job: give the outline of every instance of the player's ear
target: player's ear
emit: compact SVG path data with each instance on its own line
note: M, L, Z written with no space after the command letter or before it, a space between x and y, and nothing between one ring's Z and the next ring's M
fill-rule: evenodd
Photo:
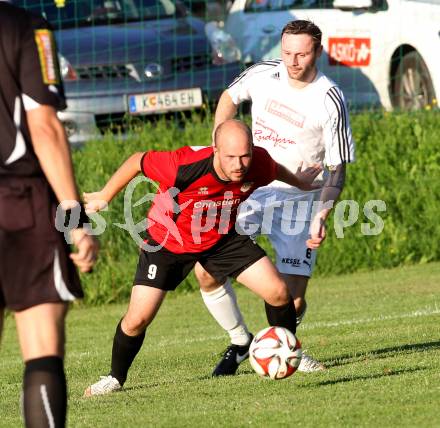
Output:
M316 58L319 58L321 55L323 51L323 45L320 45L316 50Z

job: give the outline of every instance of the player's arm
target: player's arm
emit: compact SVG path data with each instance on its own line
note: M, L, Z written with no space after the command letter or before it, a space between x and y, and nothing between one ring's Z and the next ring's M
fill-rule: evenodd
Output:
M314 190L321 186L313 185L313 182L322 170L321 166L317 164L311 166L302 170L300 165L295 174L288 170L287 168L280 164L277 164L277 169L276 180L281 181L305 191Z
M237 113L238 107L233 101L227 90L225 90L222 94L219 100L216 110L214 119L213 136L214 139L215 130L219 125L227 120L234 118Z
M324 240L326 236L326 226L325 228L326 221L335 203L339 197L344 187L346 175L346 167L345 163L334 167L330 167L328 177L323 186L319 202L318 209L314 216L311 226L311 237L307 242L307 247L314 249L318 248Z
M39 105L39 106L26 112L27 120L33 147L42 169L54 192L58 200L64 209L72 208L72 201L79 201L79 196L74 177L70 150L63 125L59 120L53 107L46 105Z
M346 172L346 164L354 161L354 143L351 130L348 111L342 91L336 87L331 87L326 95L325 102L325 107L328 117L323 126L323 135L326 147L325 162L329 167L329 175L323 187L318 208L312 220L310 232L311 237L307 242L308 247L314 249L318 248L322 243L326 236L326 228L325 223L335 203L339 197L345 184Z
M70 150L63 126L59 120L53 107L44 105L25 111L33 147L42 169L60 204L66 210L74 208L79 202L79 196L74 176ZM98 244L95 238L88 235L86 230L80 226L71 231L72 242L77 248L77 252L69 254L71 258L82 272L87 272L91 270L95 262L98 250Z
M130 156L118 169L100 191L91 193L83 193L83 196L86 203L86 210L89 212L96 212L104 209L111 200L136 176L141 172L141 161L144 154L145 153L139 152Z
M63 209L67 210L75 207L79 202L79 196L74 176L70 150L63 126L59 120L53 107L45 105L26 111L26 116L34 150L43 171L46 177ZM82 272L89 272L95 263L98 250L98 244L95 238L88 235L84 228L78 227L71 231L72 242L77 247L77 252L71 253L70 257Z
M212 137L212 141L214 142L215 131L220 124L227 120L232 119L236 116L238 108L241 102L251 99L250 90L252 83L253 72L249 69L247 69L240 74L222 94L217 105L214 117L214 123Z
M233 101L227 90L225 90L222 94L219 100L216 110L214 118L214 123L212 135L212 139L213 145L215 140L215 131L219 125L227 120L234 118L237 113L238 107Z

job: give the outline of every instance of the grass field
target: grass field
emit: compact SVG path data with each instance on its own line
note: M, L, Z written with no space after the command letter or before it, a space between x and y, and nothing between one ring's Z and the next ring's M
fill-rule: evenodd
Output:
M227 341L205 309L198 293L170 295L148 333L144 345L133 366L124 391L109 396L87 399L81 397L84 387L108 371L112 338L115 326L126 305L115 305L92 308L74 308L68 317L68 357L66 363L70 394L69 427L206 427L258 426L313 427L349 426L354 427L440 427L440 262L424 265L312 280L309 290L309 311L305 322L298 332L298 336L310 353L326 363L330 370L321 373L307 374L297 373L287 380L273 381L260 378L252 371L248 362L241 365L238 376L212 380L210 373ZM0 427L20 427L18 398L20 391L22 369L12 319L7 317L1 353ZM246 290L238 288L238 297L249 326L254 332L266 326L262 302Z

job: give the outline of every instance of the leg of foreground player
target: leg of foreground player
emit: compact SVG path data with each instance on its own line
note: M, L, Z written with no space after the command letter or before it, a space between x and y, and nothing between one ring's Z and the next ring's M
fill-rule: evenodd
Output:
M265 300L267 318L270 325L276 325L285 327L294 332L296 328L296 318L294 306L288 292L286 285L280 276L271 261L267 257L263 257L240 274L236 279ZM231 344L226 350L221 360L213 371L213 376L233 375L238 368L239 364L248 357L249 346L252 336L250 336L248 344L240 345ZM236 311L240 314L235 300Z
M121 389L127 377L128 371L134 359L142 346L145 335L145 330L152 321L157 313L166 295L166 291L157 288L141 285L137 285L133 287L129 306L126 314L117 326L113 342L111 366L111 373L107 376L102 376L100 380L86 389L84 393L85 396L100 395L110 393Z
M239 310L235 294L232 287L229 277L225 284L219 286L215 279L200 267L207 275L206 277L215 288L213 290L205 291L201 289L202 298L210 313L222 328L227 331L231 339L231 343L223 353L223 356L211 375L215 376L234 375L240 363L248 357L249 346L252 340L253 336L249 333Z
M253 264L238 275L237 280L259 296L265 301L266 313L269 325L274 325L286 328L295 334L296 330L296 314L292 299L286 285L273 264L266 255Z
M203 300L210 313L217 322L229 335L231 340L231 344L241 346L249 344L250 340L250 335L244 322L238 306L236 297L229 278L223 285L219 284L199 263L196 263L194 271L197 279L200 285L200 289Z
M15 313L15 317L20 346L25 366L23 382L23 406L24 418L26 427L36 428L49 426L58 428L65 426L67 403L66 381L63 364L64 350L64 321L67 310L67 305L63 303L38 304L37 306Z
M293 298L297 314L297 326L301 323L306 313L307 305L305 298L306 291L309 279L309 277L301 275L281 274L289 289L290 294ZM324 370L327 368L323 364L309 355L303 350L301 362L298 368L298 372L304 372L306 373Z
M286 283L288 287L290 294L294 301L295 307L297 314L297 325L299 325L304 317L307 305L305 298L306 291L308 283L309 277L301 275L284 274L282 273L280 274Z
M2 308L0 308L0 345L1 347L1 342L3 329L4 317L4 309Z

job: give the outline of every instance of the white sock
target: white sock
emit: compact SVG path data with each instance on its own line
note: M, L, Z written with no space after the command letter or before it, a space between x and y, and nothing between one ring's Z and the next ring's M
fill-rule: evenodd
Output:
M227 331L231 339L231 343L242 346L248 344L250 338L249 333L243 319L237 303L236 296L232 287L229 277L224 285L211 292L205 292L201 290L202 297L207 308L213 317L224 330Z

